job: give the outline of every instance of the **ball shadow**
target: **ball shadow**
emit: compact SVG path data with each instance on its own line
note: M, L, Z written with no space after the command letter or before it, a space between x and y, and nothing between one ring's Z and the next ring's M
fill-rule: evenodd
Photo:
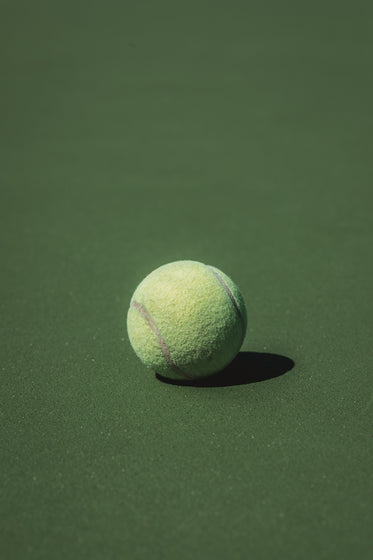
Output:
M222 371L203 379L189 380L180 380L170 379L157 374L156 377L161 381L168 384L183 386L204 387L223 387L247 384L265 381L282 375L291 370L295 365L293 360L284 356L275 354L254 352L239 352L235 359Z

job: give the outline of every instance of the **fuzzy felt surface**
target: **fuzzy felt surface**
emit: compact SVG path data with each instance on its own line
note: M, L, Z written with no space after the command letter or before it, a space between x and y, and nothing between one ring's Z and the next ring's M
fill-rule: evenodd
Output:
M178 261L160 267L147 276L140 284L133 295L128 313L127 324L130 341L136 353L143 363L161 375L174 378L182 376L189 378L198 378L218 372L231 362L241 347L246 332L247 320L245 304L238 288L230 278L218 269L193 261Z

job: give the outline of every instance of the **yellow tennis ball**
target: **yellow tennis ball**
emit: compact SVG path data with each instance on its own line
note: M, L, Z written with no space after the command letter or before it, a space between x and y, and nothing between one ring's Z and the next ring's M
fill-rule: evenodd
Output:
M133 294L127 316L127 325L129 338L134 351L144 364L163 376L175 379L195 379L208 376L224 369L233 359L239 351L245 336L247 324L247 318L244 300L238 288L229 277L215 267L192 261L185 260L167 264L156 269L141 282Z

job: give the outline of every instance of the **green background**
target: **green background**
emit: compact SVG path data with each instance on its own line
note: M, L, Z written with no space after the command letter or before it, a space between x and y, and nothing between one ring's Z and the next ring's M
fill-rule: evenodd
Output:
M1 113L0 117L1 361L0 550L2 559L187 559L191 558L366 559L371 545L372 494L371 411L372 378L372 97L372 2L226 1L0 1ZM157 266L179 259L199 260L222 269L238 284L247 302L249 327L242 350L284 355L296 363L286 374L263 381L223 387L195 387L164 384L142 366L129 345L125 324L128 303L138 282ZM257 372L249 368L241 373L254 380Z

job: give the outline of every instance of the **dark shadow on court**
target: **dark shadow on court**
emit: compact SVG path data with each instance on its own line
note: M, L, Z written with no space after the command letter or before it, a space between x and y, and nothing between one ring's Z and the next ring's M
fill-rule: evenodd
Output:
M182 380L168 379L156 373L156 377L161 381L165 383L182 386L207 387L221 387L247 384L265 381L282 375L291 370L295 365L293 360L284 356L275 354L254 352L239 352L235 359L222 371L203 379L195 380Z

